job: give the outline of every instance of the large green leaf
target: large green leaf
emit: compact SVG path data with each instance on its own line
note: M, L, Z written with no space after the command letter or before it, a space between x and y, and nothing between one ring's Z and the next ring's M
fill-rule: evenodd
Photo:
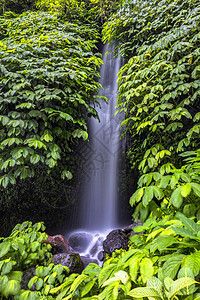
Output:
M196 235L194 232L188 229L181 227L172 227L172 230L177 234L181 235L183 237L195 237Z
M140 263L140 271L142 280L145 284L148 280L148 279L152 277L154 273L154 269L153 264L151 259L147 258L143 258Z
M192 189L197 196L200 197L200 184L192 182L191 184L192 188Z
M186 197L190 194L191 190L191 184L190 183L186 183L183 187L182 185L181 191L181 195L184 197Z
M139 266L141 258L136 257L132 257L134 258L129 259L128 263L130 276L131 276L131 280L134 282L136 282L136 281L138 274Z
M2 242L0 245L0 258L6 255L10 249L11 245L11 243L9 242Z
M160 251L167 250L167 246L168 247L176 243L177 241L177 239L172 236L168 236L163 234L164 235L161 235L157 237L153 240L149 246L150 250L150 251L154 253L157 249Z
M162 282L156 277L152 276L148 281L147 283L147 287L154 288L159 294L159 295L163 300L164 295L163 293L164 291Z
M101 271L99 275L98 280L100 287L110 276L110 275L114 273L116 267L117 266L113 263L109 265L104 267Z
M15 295L19 292L21 285L20 287L20 282L16 280L11 280L7 282L4 288L4 292L3 292L6 296L11 295Z
M149 186L144 189L144 194L142 198L142 202L145 208L153 198L154 194L154 191L152 186Z
M85 285L81 290L81 297L82 297L89 293L91 289L92 289L94 285L96 280L94 279L89 282L85 284Z
M73 292L71 291L75 292L79 285L82 284L83 281L88 278L88 276L84 274L82 274L78 276L74 281L70 289L70 292Z
M184 260L182 264L182 266L188 269L189 269L193 272L194 276L198 276L198 275L200 271L200 252L198 251L199 252L195 252L189 255L187 255L187 256ZM188 277L192 277L190 276L185 276Z
M188 218L181 213L179 213L181 212L177 213L177 216L180 221L181 219L181 221L185 227L191 231L195 234L197 235L200 230L200 226L197 224L192 220Z
M172 194L170 198L170 201L173 206L177 208L180 208L183 202L183 197L181 193L182 189L182 187L179 187L175 189Z
M179 269L183 259L185 256L181 254L177 254L168 259L163 265L162 269L164 278L166 277L170 277L170 278L174 279Z
M132 290L128 293L128 295L134 298L148 297L152 297L153 299L158 300L162 299L159 294L155 288L145 287L141 287L143 288L136 288Z
M176 294L182 289L191 285L197 283L193 278L185 277L182 278L180 278L173 282L171 286L170 285L169 294L169 298L173 297L171 298L173 299Z

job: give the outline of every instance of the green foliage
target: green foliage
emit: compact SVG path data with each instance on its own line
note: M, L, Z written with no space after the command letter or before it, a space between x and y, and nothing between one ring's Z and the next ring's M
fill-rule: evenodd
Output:
M49 10L53 12L60 13L66 18L67 17L72 22L79 23L77 24L89 23L91 27L95 27L100 30L102 24L108 17L112 13L117 10L123 1L121 0L116 1L110 0L82 0L84 1L78 0L55 0L57 1L50 0L46 1L42 0L36 0L36 7L45 10Z
M57 300L66 299L104 300L117 299L122 300L135 298L150 297L153 299L188 299L186 300L198 299L200 290L198 284L200 277L200 225L182 214L178 212L175 220L168 216L159 221L155 217L147 220L144 225L133 228L135 232L144 232L139 235L133 235L130 239L130 247L128 251L122 250L116 250L111 257L108 257L101 268L94 263L90 263L81 274L74 274L68 275L68 268L61 265L54 265L51 261L49 251L51 247L45 243L43 243L47 236L43 232L44 226L41 222L34 225L29 222L25 222L21 225L17 225L12 232L10 237L3 239L0 245L0 254L1 258L0 265L1 276L0 295L5 297L18 300L29 299ZM34 274L29 281L26 291L20 287L22 275L30 266L36 266Z
M162 215L162 213L171 212L178 210L182 211L189 217L196 214L199 220L199 211L198 206L200 193L199 162L199 150L195 151L190 151L182 153L181 155L186 162L179 170L174 165L169 163L161 165L157 172L147 172L140 177L138 183L138 189L132 196L130 200L130 205L135 205L141 201L141 202L133 215L137 218L139 215L139 209L141 205L146 208L151 206L151 210L157 211L157 216ZM154 146L154 154L155 162L158 152ZM145 164L142 160L142 170L146 169ZM148 153L152 153L147 150L144 157L148 157ZM160 205L156 205L155 201L160 201ZM159 206L163 209L160 210Z
M26 270L26 269L39 263L44 263L45 265L47 259L51 258L51 252L50 254L51 246L43 242L47 239L47 235L43 232L45 228L43 223L37 223L33 225L28 221L21 224L16 225L9 237L1 239L0 248L0 294L6 296L13 295L17 295L20 290L20 283L22 279L22 271Z
M176 299L176 295L183 295L182 291L185 287L189 288L188 287L197 282L191 278L187 277L183 277L175 281L171 280L169 282L169 277L166 277L164 282L162 283L159 279L155 277L152 277L148 280L147 287L140 288L136 288L132 290L128 293L131 297L136 298L141 298L146 297L149 299L154 299L158 300L165 299ZM169 283L170 282L170 286Z
M70 23L63 24L58 21L57 17L46 13L26 13L18 17L9 18L5 16L0 18L0 26L4 33L4 38L0 42L1 47L0 58L0 80L0 101L1 113L0 120L1 124L0 129L0 168L1 172L0 183L5 188L9 183L14 184L17 178L22 179L34 176L34 170L38 165L42 165L50 172L55 167L63 178L71 179L72 175L66 162L75 141L80 138L87 139L87 133L86 118L93 116L97 118L96 110L92 106L97 102L92 96L98 91L99 85L95 79L99 77L98 69L101 63L101 59L98 54L94 55L92 50L98 37L97 32L85 26L81 27Z
M138 168L141 177L138 183L140 189L131 197L131 204L140 203L135 212L134 218L138 219L140 210L143 220L148 216L148 210L156 211L157 207L165 206L165 213L170 213L174 210L182 209L186 205L192 204L191 198L200 198L197 172L193 175L190 166L186 165L181 168L182 162L176 154L187 150L196 150L200 148L199 137L199 82L200 77L199 68L199 22L200 18L199 11L200 0L170 1L166 0L158 1L127 1L123 8L110 18L103 30L103 39L111 42L115 39L119 41L118 50L127 57L127 62L121 69L119 75L119 85L118 110L124 112L125 117L122 123L125 132L130 138L130 147L128 153L133 168ZM165 203L161 202L165 198Z
M33 225L28 221L21 224L16 225L9 237L5 238L1 241L0 248L0 259L9 259L11 256L15 263L17 268L23 270L29 266L35 265L40 262L44 262L46 258L50 257L50 252L51 247L49 244L43 243L47 238L47 234L43 232L45 229L44 223L37 223Z

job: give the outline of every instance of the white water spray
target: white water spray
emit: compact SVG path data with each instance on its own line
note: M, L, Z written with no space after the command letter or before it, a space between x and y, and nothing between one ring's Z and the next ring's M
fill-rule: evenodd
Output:
M89 154L86 163L85 171L87 175L87 179L84 183L80 201L81 202L80 217L80 228L90 231L104 232L106 230L115 228L118 224L117 217L118 213L117 201L118 203L118 166L120 145L120 121L118 116L115 116L115 109L117 97L117 75L120 69L120 57L114 59L113 48L105 44L103 51L103 59L104 63L101 68L100 73L101 77L100 82L103 88L100 92L101 95L107 97L109 103L106 103L101 100L101 107L97 108L98 113L100 120L92 119L89 125L90 130L89 139Z

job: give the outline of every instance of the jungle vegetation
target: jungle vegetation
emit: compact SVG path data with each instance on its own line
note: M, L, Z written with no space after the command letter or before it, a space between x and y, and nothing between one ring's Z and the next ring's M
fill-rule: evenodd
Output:
M91 117L99 118L94 108L97 104L99 68L102 62L97 44L101 39L110 43L117 41L116 53L123 55L125 63L119 73L118 112L124 111L125 118L122 122L123 134L127 137L129 146L127 154L132 168L138 172L138 187L130 199L130 204L133 208L133 218L142 220L144 225L133 228L136 233L143 233L131 237L128 251L116 250L111 257L107 257L102 268L92 263L80 274L70 274L68 269L60 265L55 266L49 259L51 255L51 246L43 243L47 237L44 224L40 222L34 224L29 221L16 225L9 236L1 239L0 248L0 294L2 299L58 299L113 300L143 299L170 300L180 299L195 300L200 299L200 159L200 113L199 109L200 81L200 0L131 0L127 1L77 0L0 1L1 14L0 19L0 102L1 111L0 120L0 180L2 192L1 202L11 206L14 201L11 197L13 191L29 180L39 180L42 173L47 177L69 182L75 174L74 152L80 140L87 140L87 119ZM27 290L22 289L20 284L24 270L36 266L36 272L29 282ZM36 291L30 290L35 283Z

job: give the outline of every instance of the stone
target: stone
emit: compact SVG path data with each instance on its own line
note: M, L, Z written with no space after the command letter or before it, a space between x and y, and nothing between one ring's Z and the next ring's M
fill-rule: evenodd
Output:
M48 238L45 242L45 243L49 243L52 247L52 251L51 249L52 254L63 253L70 253L70 248L67 240L64 236L60 235L57 235L53 236L48 236Z
M28 269L23 272L23 274L21 282L21 289L27 290L28 288L29 290L28 285L28 284L31 278L35 276L35 273L36 267L32 267ZM31 289L31 291L36 291L36 287L35 284L34 284Z
M85 269L86 267L89 263L94 263L98 264L98 261L96 259L88 258L90 257L81 256L81 259L83 263Z
M75 273L81 274L82 270L83 272L84 267L83 263L79 254L77 253L61 253L53 255L52 260L55 265L56 265L60 264L69 268L70 274Z
M105 259L105 255L104 251L101 251L99 252L97 257L99 261L104 261Z
M142 221L138 221L134 223L132 223L132 224L128 226L121 230L126 234L132 235L136 234L140 234L142 233L137 233L133 231L133 228L137 226L141 226L144 225L140 222Z
M102 250L103 241L103 237L99 237L94 244L90 250L89 255L90 253L90 256L94 257L98 253L101 248Z
M128 243L129 239L128 237L122 230L118 229L116 230L114 230L109 233L103 243L103 248L105 252L106 253L110 255L116 250L119 249L123 249L128 250Z
M81 253L85 252L88 247L92 241L93 240L93 236L91 234L83 232L76 232L72 234L71 234L69 238L69 244L70 246L73 250L78 252Z

